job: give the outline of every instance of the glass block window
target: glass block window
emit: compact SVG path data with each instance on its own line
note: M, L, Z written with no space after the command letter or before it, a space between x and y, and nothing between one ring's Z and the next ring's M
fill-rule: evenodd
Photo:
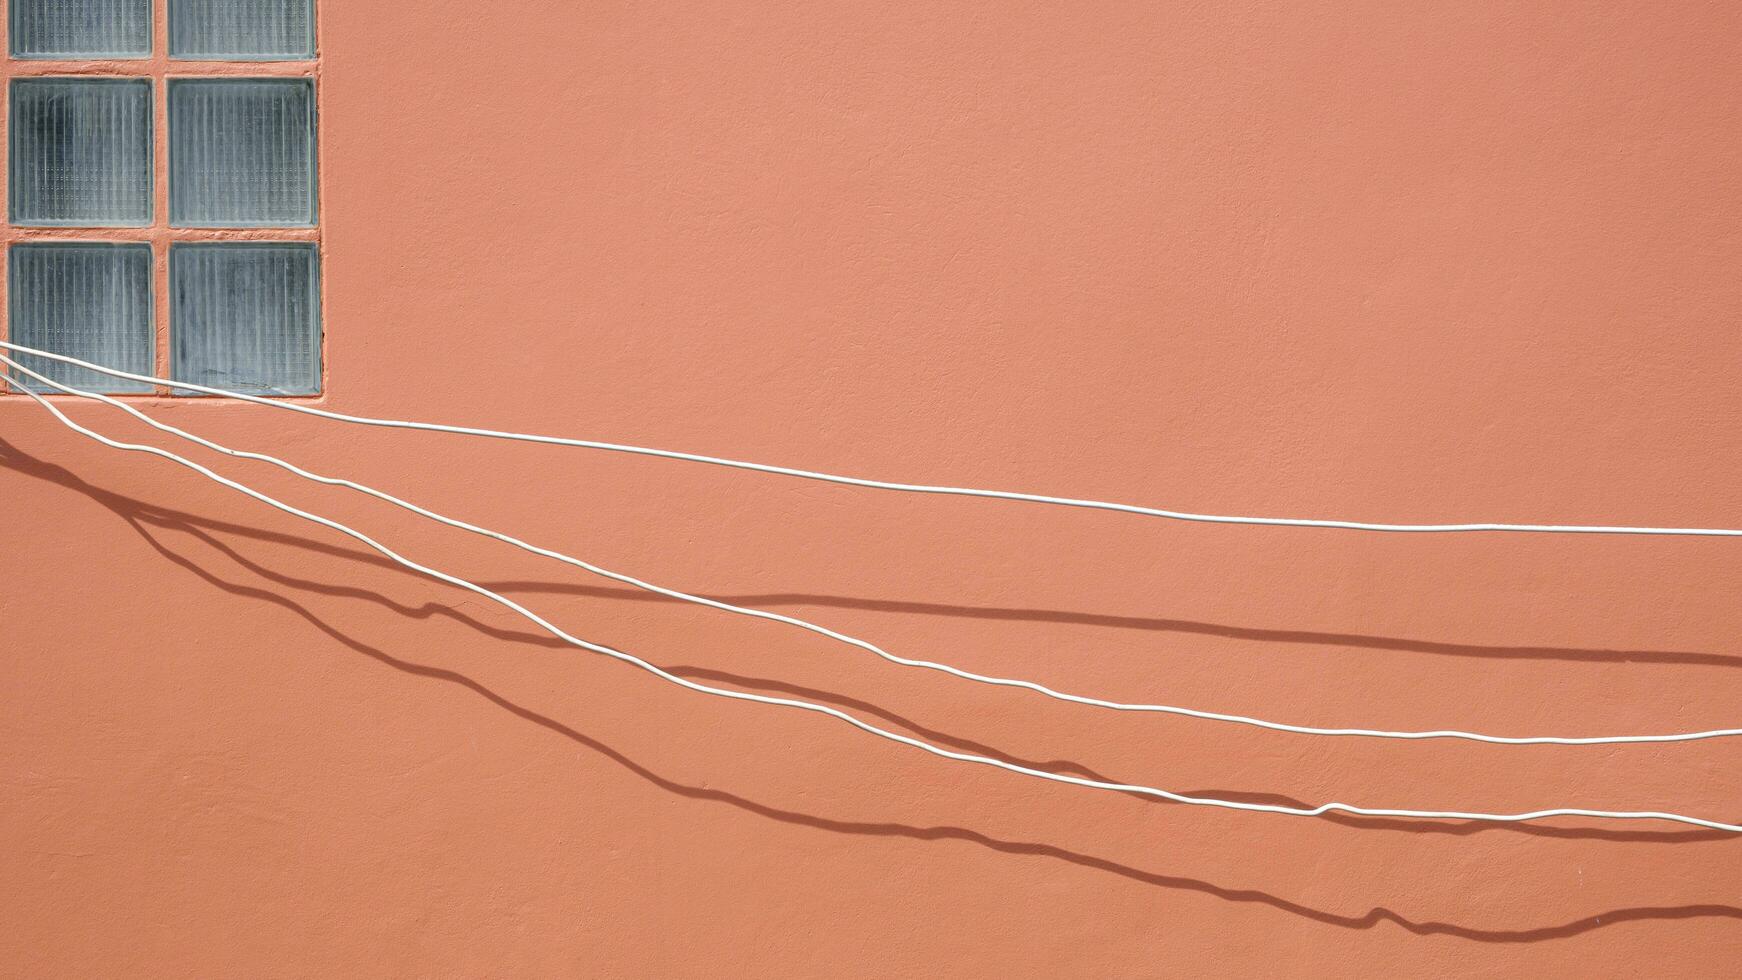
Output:
M44 77L13 79L10 86L9 209L12 224L35 226L145 226L151 223L153 208L153 154L152 89L149 79Z
M170 56L177 59L230 60L306 60L315 57L314 0L169 0Z
M0 106L7 200L0 212L1 340L159 379L142 385L19 353L34 370L81 390L128 394L189 394L177 381L264 395L305 396L323 391L317 15L322 0L0 0L0 28L6 32L4 105ZM0 402L17 395L0 380Z
M316 165L314 91L312 79L265 78L261 79L176 79L169 82L170 174L171 224L178 227L313 226L316 215Z
M151 0L9 0L10 52L13 58L30 59L67 58L145 58L151 51Z
M14 343L67 355L133 373L152 374L154 356L152 250L148 244L44 243L14 244L8 255L8 297L10 336ZM23 365L70 386L103 392L147 392L151 387L30 355L17 355ZM20 374L14 374L35 390L54 390Z
M320 389L319 259L312 243L179 243L171 251L172 348L172 378L230 390L260 394L312 394Z

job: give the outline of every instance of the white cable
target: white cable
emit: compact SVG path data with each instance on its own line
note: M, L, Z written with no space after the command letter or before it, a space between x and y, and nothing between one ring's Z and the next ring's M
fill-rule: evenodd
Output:
M1577 745L1682 742L1742 735L1742 728L1656 735L1592 736L1499 736L1453 730L1417 731L1391 731L1356 728L1325 728L1287 724L1243 716L1166 705L1125 703L1060 692L1037 682L985 675L936 662L901 657L863 639L844 634L809 621L759 609L743 607L653 584L508 535L428 510L386 492L353 481L318 474L271 455L232 449L151 417L120 400L60 383L0 354L0 362L63 393L112 405L154 428L228 456L265 462L317 483L348 488L451 527L478 534L648 592L726 612L794 626L852 646L899 665L938 671L969 681L1028 690L1057 700L1119 711L1162 713L1304 735L1368 737L1386 739L1457 739L1504 745L1556 744Z
M722 698L791 708L830 716L875 736L912 747L943 758L992 767L1045 780L1096 789L1144 795L1191 805L1309 817L1336 812L1365 817L1515 823L1559 817L1577 817L1614 820L1660 820L1733 833L1742 833L1742 826L1673 813L1644 811L1604 811L1579 808L1554 808L1514 814L1504 814L1361 807L1332 801L1312 808L1241 802L1183 795L1153 787L1104 781L1049 772L974 754L954 751L878 727L830 706L715 687L684 679L634 655L574 637L513 600L480 585L406 559L366 535L339 522L304 511L223 476L198 463L161 448L112 440L71 420L59 408L9 375L3 378L48 411L65 426L112 449L150 454L179 464L215 482L290 515L341 532L403 567L486 598L520 615L564 642L629 664L685 689Z
M873 489L997 499L1082 508L1207 523L1329 528L1389 532L1522 532L1742 537L1742 529L1680 528L1488 523L1442 524L1394 524L1351 521L1200 514L1109 502L1004 491L888 482L682 452L586 440L467 427L349 415L290 401L281 401L184 382L120 371L63 355L0 341L0 348L55 360L124 379L236 399L333 420L371 426L429 431L600 450L687 461Z

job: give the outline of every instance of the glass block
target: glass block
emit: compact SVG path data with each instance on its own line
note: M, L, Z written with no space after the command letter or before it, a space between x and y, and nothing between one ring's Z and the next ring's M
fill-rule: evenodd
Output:
M151 0L11 0L9 20L12 56L16 58L69 58L76 57L141 58L149 56L151 47Z
M171 250L171 378L224 389L255 394L315 394L320 390L320 287L317 248L309 243L250 242L177 244Z
M154 356L152 253L148 244L55 243L16 244L9 250L9 336L13 343L62 354L137 374L153 374ZM113 393L150 392L150 385L127 381L32 355L15 355L21 363L59 382L88 390ZM53 391L39 382L14 374L37 391Z
M309 227L316 222L316 126L313 82L304 78L253 78L249 79L178 79L169 81L170 173L171 224L177 227Z
M148 79L43 77L12 80L10 95L10 213L13 224L36 226L129 227L149 225L153 211L152 90Z
M197 60L311 60L315 55L314 0L170 0L170 53L173 58Z

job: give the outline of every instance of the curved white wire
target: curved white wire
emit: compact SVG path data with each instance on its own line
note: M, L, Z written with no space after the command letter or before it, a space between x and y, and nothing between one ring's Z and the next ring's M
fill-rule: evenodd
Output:
M690 453L595 441L424 422L383 419L345 414L291 401L278 400L117 370L67 356L0 341L0 348L54 360L125 379L246 401L333 420L378 427L400 428L610 451L692 462L879 490L987 498L1108 511L1204 523L1329 528L1386 532L1513 532L1742 537L1742 529L1684 528L1488 523L1442 524L1401 524L1332 520L1201 514L1110 502L1005 491L892 482L853 477Z
M1503 745L1581 745L1682 742L1742 735L1739 728L1656 735L1595 736L1499 736L1455 730L1393 731L1357 728L1326 728L1288 724L1249 717L1167 705L1119 702L1061 692L1036 682L981 674L943 663L907 658L891 653L868 641L795 617L737 605L653 584L511 536L437 513L386 492L350 480L318 474L271 455L233 449L158 420L117 399L60 383L0 354L0 362L63 393L112 405L154 428L228 456L269 463L312 482L351 489L445 525L474 533L654 594L734 614L786 624L856 647L897 665L939 671L968 681L1027 690L1058 700L1118 711L1162 713L1212 721L1235 723L1274 731L1317 736L1344 736L1410 740L1456 739Z
M878 727L830 706L715 687L685 679L631 654L575 637L513 600L480 585L407 559L361 532L335 521L297 508L223 476L198 463L159 447L116 441L74 422L52 403L7 374L4 381L20 390L70 429L113 449L150 454L180 464L204 477L290 515L342 533L408 569L481 596L511 610L564 642L629 664L675 685L698 693L736 700L779 706L827 715L875 736L951 760L989 766L1040 779L1090 788L1143 795L1190 805L1308 817L1337 812L1366 817L1518 823L1564 816L1614 820L1660 820L1732 833L1742 833L1742 826L1674 813L1649 811L1606 811L1577 808L1555 808L1512 814L1360 807L1333 801L1309 808L1195 797L1147 786L1111 782L1044 771L980 755L954 751Z

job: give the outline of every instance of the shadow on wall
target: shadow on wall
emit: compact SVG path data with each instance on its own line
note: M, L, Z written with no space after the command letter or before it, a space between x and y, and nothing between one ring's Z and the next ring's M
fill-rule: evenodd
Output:
M1559 924L1507 930L1473 928L1445 922L1413 920L1382 906L1354 917L1312 907L1258 890L1229 888L1207 881L1163 874L1045 843L1005 840L961 827L849 821L778 808L722 790L674 782L584 732L511 701L463 673L405 660L351 637L291 597L296 591L372 602L413 619L448 618L495 639L552 648L570 648L553 637L493 627L435 601L411 608L374 591L298 578L261 566L234 550L221 536L268 541L415 575L377 555L334 544L164 508L91 485L64 467L32 457L0 438L0 467L83 494L115 514L168 560L221 590L288 609L346 648L405 674L460 686L515 716L567 739L666 792L695 801L725 805L778 822L834 833L969 843L999 853L1052 859L1165 889L1209 895L1227 902L1260 905L1329 926L1363 930L1387 921L1417 935L1443 935L1489 943L1524 943L1566 938L1626 922L1719 918L1742 920L1742 907L1712 904L1623 908ZM1200 633L1283 642L1326 643L1453 655L1740 665L1736 658L1701 653L1488 647L1386 638L1252 629L1223 625L1039 610L994 609L823 596L781 595L715 597L741 605L801 604ZM1522 824L1368 819L1335 813L1321 818L1363 831L1458 835L1504 833L1628 843L1668 844L1735 839L1735 835L1705 830L1629 831ZM831 692L696 667L678 666L668 669L685 677L815 700L880 718L932 742L1045 770L1113 779L1068 760L1036 761L1006 755L995 748L928 729L873 704ZM540 582L483 583L499 591L562 593L650 601L675 601L634 590ZM273 589L226 579L171 546L165 531L196 541ZM1186 791L1193 795L1300 806L1302 802L1273 794L1205 789ZM1148 797L1137 797L1150 805L1180 805Z

